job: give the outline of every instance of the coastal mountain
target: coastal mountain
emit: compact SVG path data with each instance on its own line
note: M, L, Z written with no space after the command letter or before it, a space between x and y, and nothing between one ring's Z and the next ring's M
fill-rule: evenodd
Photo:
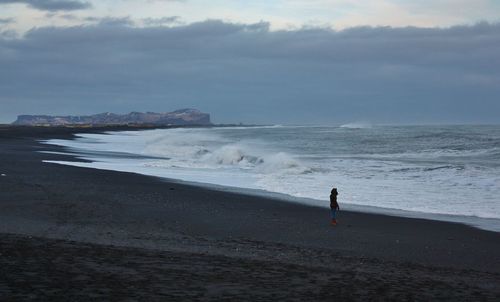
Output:
M195 109L182 109L171 112L163 113L145 112L147 113L137 112L133 112L126 114L103 113L99 114L84 116L61 116L39 115L20 115L15 122L11 123L15 125L42 126L88 125L157 125L161 126L172 125L210 125L210 115Z

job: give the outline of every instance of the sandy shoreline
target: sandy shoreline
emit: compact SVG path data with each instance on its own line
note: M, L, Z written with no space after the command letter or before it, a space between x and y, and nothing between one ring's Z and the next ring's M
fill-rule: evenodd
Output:
M0 234L2 266L9 267L0 279L0 298L52 297L64 289L54 280L67 279L68 297L81 298L93 294L99 297L122 297L151 298L172 297L189 299L244 298L315 298L320 300L335 297L364 300L370 297L425 300L425 298L492 300L500 298L500 234L453 223L352 212L342 212L339 226L333 229L328 223L328 212L322 209L266 198L212 190L135 174L65 166L45 163L41 160L75 160L69 156L39 153L34 151L62 151L59 147L42 145L35 139L68 138L78 129L20 129L2 128L0 132L0 173L7 175L0 178ZM109 282L82 282L94 276L108 276ZM54 257L61 261L49 268L42 263L53 261ZM181 278L192 278L192 288L181 282ZM184 287L183 293L174 291L174 284ZM124 287L112 286L117 282L131 285ZM140 282L154 275L148 285ZM134 274L118 273L130 270L131 262ZM100 263L91 270L88 263ZM145 288L139 295L133 288ZM68 290L77 285L81 290ZM38 274L45 278L29 278ZM175 256L178 261L165 260ZM184 263L181 270L176 263ZM24 258L31 259L28 265Z

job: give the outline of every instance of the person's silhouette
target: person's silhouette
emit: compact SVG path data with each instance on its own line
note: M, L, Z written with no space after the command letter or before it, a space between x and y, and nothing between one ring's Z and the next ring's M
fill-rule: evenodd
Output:
M337 201L337 197L338 193L337 188L333 188L331 191L330 198L331 219L331 224L336 226L337 222L336 215L338 210L341 210Z

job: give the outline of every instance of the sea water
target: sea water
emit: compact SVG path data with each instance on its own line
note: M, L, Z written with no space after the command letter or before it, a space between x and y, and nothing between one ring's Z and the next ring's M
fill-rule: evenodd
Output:
M264 192L285 194L292 200L318 206L328 207L329 192L333 186L338 188L340 205L356 206L360 209L380 209L395 213L407 213L434 214L446 220L469 222L489 229L500 230L500 126L371 126L367 124L350 124L339 127L309 126L233 127L163 129L139 131L111 132L103 134L79 134L75 140L51 140L46 142L67 147L70 151L92 162L58 162L66 164L112 170L134 172L180 180L234 188L258 190Z

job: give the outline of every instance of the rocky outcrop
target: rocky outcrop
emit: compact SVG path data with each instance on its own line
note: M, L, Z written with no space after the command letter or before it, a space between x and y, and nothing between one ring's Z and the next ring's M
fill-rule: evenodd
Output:
M111 113L104 113L86 116L60 116L38 115L21 115L11 124L18 125L43 126L87 125L157 125L161 126L168 125L210 125L210 115L195 109L183 109L165 113L159 113L149 112L145 113L139 112L133 112L123 115Z

